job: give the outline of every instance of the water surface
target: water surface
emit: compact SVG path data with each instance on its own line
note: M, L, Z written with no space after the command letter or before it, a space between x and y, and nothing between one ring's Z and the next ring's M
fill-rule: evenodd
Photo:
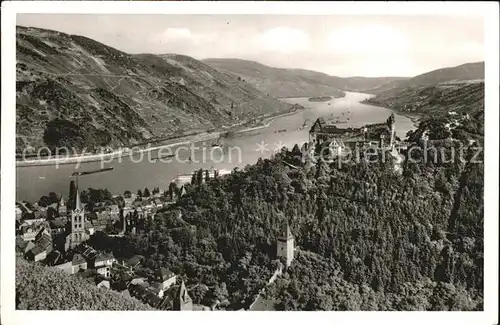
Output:
M114 194L122 193L126 190L136 191L139 189L159 187L166 190L171 181L181 174L189 174L194 170L202 168L207 169L212 167L229 170L255 163L259 157L268 158L273 154L275 148L282 146L292 148L294 144L301 144L308 141L308 131L314 121L319 117L325 117L326 120L338 117L342 120L350 119L344 124L338 124L340 128L353 127L360 127L366 124L384 122L393 111L386 108L364 104L359 102L372 95L348 92L344 98L339 98L326 102L309 102L307 98L287 98L282 101L299 104L307 108L294 114L275 119L269 127L238 134L231 138L224 139L224 153L219 149L212 149L212 143L196 143L195 146L193 162L189 163L190 149L185 144L181 150L174 146L170 152L162 151L161 156L177 153L180 161L163 162L148 158L147 154L141 161L139 156L134 156L132 160L128 157L103 164L96 162L55 166L32 166L16 168L16 194L17 200L37 201L40 197L52 191L67 197L69 189L70 174L76 170L81 171L98 169L104 167L114 167L113 171L84 176L79 178L80 188L106 188ZM403 139L407 132L414 128L414 123L407 117L395 114L396 122L396 134ZM151 158L157 157L158 152L154 151L150 153ZM259 150L258 144L264 145L267 151ZM305 120L308 127L300 129ZM201 151L205 146L205 154Z

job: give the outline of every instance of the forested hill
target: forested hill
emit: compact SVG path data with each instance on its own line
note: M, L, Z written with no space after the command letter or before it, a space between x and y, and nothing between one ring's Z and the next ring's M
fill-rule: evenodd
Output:
M471 81L484 80L484 69L485 67L484 62L476 62L472 63L468 63L453 67L449 67L430 71L405 80L395 80L376 87L364 89L366 93L379 94L390 91L397 92L409 87L417 87L425 85L436 85L442 83L458 83L466 81Z
M408 112L423 113L429 115L441 115L450 112L454 112L458 114L475 113L484 108L484 82L480 81L473 82L461 82L431 85L426 85L414 86L392 91L384 92L366 100L367 103L388 107L399 111Z
M250 83L263 92L267 92L276 97L302 97L323 96L344 97L343 91L361 91L365 89L371 89L393 81L405 80L408 78L400 77L382 77L378 78L356 77L342 78L315 71L300 69L288 69L271 67L252 61L237 59L204 59L203 62L213 67L222 71L226 71Z
M396 81L368 91L366 91L377 95L376 96L366 100L366 102L394 109L405 112L423 113L427 115L441 115L449 112L474 114L484 106L484 62L478 62L476 63L470 63L451 68L438 69L427 73L422 74L405 81Z
M56 147L66 146L78 149L85 147L90 151L97 147L131 145L162 137L176 136L239 123L264 115L287 111L291 105L282 102L227 73L221 72L195 59L180 55L153 55L149 54L131 55L82 36L70 35L56 31L18 26L16 44L17 73L16 84L16 142L18 151L31 146L36 148L42 146Z
M112 291L108 289L99 289L93 284L87 282L83 278L73 275L64 274L63 271L28 262L19 258L16 262L16 309L27 310L155 310L150 307L142 303L134 298L121 296L118 292Z
M131 235L119 239L94 236L92 243L96 248L113 247L115 256L146 255L146 265L153 270L161 265L185 276L188 286L204 285L189 293L197 303L207 299L229 300L229 308L238 309L248 305L276 268L276 239L283 224L288 220L298 246L297 257L285 274L268 290L268 298L277 302L276 309L292 310L482 310L483 284L483 211L484 167L481 153L476 158L474 149L464 150L466 156L450 158L450 152L469 141L449 137L442 125L434 125L431 143L437 148L424 155L422 150L413 150L413 160L404 160L402 174L394 174L391 155L382 162L313 162L306 159L299 147L283 151L270 160L259 160L256 164L201 184L195 177L186 195L171 210L158 214L143 234ZM472 117L468 128L474 127L483 120ZM415 142L411 147L422 148ZM442 150L446 156L437 156Z

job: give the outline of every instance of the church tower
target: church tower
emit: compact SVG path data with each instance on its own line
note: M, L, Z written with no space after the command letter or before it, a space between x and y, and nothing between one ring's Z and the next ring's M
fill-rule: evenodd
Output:
M66 216L67 210L66 202L65 201L61 193L61 197L60 200L58 204L58 212L59 216Z
M286 267L289 267L294 258L294 239L289 226L287 222L283 228L279 237L277 241L277 258L283 257L286 262Z
M81 203L80 196L78 188L76 188L76 192L75 207L73 211L72 209L71 216L71 232L66 238L66 244L65 246L66 250L73 249L88 239L88 235L85 230L85 225L84 210Z
M182 281L181 285L177 294L174 301L174 309L178 311L192 311L193 307L193 303L191 298L188 293L184 281Z

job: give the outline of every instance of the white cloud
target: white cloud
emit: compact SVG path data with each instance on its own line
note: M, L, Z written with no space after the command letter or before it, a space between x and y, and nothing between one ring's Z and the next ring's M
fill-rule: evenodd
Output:
M409 49L409 43L407 37L403 34L387 26L381 25L361 25L361 26L342 28L331 32L328 41L328 46L332 52L350 55L370 56L377 55L392 55L406 53Z
M162 33L154 35L152 39L153 42L168 43L180 42L189 45L199 45L213 42L217 40L217 34L213 33L192 33L190 29L184 28L166 28Z
M193 36L190 30L186 28L167 28L167 29L163 31L160 35L157 35L162 39L161 40L165 42L183 40L189 40L193 38Z
M309 35L302 30L285 27L277 27L268 30L262 34L258 35L255 41L255 46L258 46L261 50L267 51L287 53L301 51L306 51L310 49L311 43Z

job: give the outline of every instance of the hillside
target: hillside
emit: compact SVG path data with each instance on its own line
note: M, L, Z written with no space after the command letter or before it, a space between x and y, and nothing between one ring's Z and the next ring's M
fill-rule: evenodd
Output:
M35 148L43 146L69 146L80 149L87 146L87 151L103 146L117 147L123 145L131 145L155 139L183 135L240 123L262 115L287 111L291 106L261 92L250 85L227 73L221 72L192 58L179 55L130 55L85 37L48 30L17 26L17 80L16 84L17 96L17 135L16 142L18 151L31 146Z
M390 155L382 163L326 162L319 160L315 163L297 146L290 150L284 150L270 159L259 159L256 164L201 184L187 185L187 193L171 210L157 214L153 223L142 232L121 237L92 238L91 245L98 249L112 249L114 255L126 257L137 253L146 257L145 265L163 266L179 274L187 274L187 286L203 284L213 289L222 300L227 298L231 304L228 308L237 310L248 304L266 283L276 266L276 239L283 225L288 222L298 247L293 264L268 292L267 301L276 301L278 310L482 310L483 274L483 196L484 164L463 162L455 155L453 160L445 159L460 142L446 141L444 137L434 137L437 151L430 149L425 163L422 151L412 150L412 159L405 159L401 176L392 172ZM201 290L194 299L196 303L203 300L208 293ZM178 210L182 211L182 218L187 225L179 225ZM289 168L290 164L299 168Z
M416 76L408 80L398 80L387 83L380 86L369 89L367 87L366 92L376 94L381 94L389 91L398 92L405 88L411 87L415 87L423 85L435 85L439 83L456 83L461 81L476 80L484 80L484 62L476 62L474 63L468 63L453 67L438 69Z
M324 96L344 97L342 90L349 91L360 91L367 88L373 88L395 80L403 80L407 78L393 77L373 78L357 77L343 78L332 76L319 72L301 69L289 69L275 68L251 61L236 59L204 59L203 62L217 69L231 73L253 85L260 90L277 97L301 97Z
M437 114L452 112L461 113L473 113L484 108L484 82L460 82L456 83L452 83L432 85L424 85L408 87L401 89L383 92L375 97L366 100L367 103L388 107L404 112L423 113L436 115Z
M59 270L28 262L19 258L16 263L16 309L31 310L155 310L150 307L133 298L120 296L120 293L108 289L98 288L81 278L75 275L71 276L66 274Z

